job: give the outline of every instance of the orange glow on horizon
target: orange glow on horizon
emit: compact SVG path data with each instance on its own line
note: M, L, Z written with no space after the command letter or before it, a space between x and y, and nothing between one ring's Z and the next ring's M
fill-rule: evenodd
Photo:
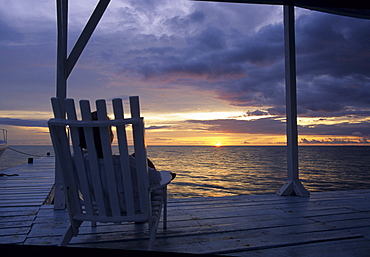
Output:
M215 145L215 147L222 147L222 143L221 142L217 142Z
M235 133L223 133L204 130L187 129L181 126L177 127L170 128L164 128L154 129L146 131L146 144L149 146L210 146L214 147L239 146L282 146L286 145L286 135L257 134ZM3 125L0 127L8 130L8 143L11 145L50 145L51 143L48 127L28 127L8 125ZM307 135L299 135L298 141L300 146L309 145L313 146L318 145L324 146L343 145L359 145L370 146L370 140L365 137L353 136ZM129 137L130 144L133 138ZM113 144L117 144L116 139Z

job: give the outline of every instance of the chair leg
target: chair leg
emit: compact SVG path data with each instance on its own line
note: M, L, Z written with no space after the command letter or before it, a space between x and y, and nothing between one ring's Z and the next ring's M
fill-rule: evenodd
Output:
M150 232L150 237L149 242L148 251L152 251L154 247L155 235L151 235L153 234L151 230Z
M154 244L158 228L162 210L162 206L164 209L164 214L163 212L164 222L164 228L166 228L167 214L167 194L166 187L163 188L162 197L162 203L160 203L160 207L157 212L156 210L156 215L154 219L153 218L152 216L150 220L149 221L149 243L148 250L151 251L153 250L154 246Z
M163 229L166 229L167 227L167 186L163 188Z
M149 222L149 243L148 250L151 251L152 251L154 247L154 243L156 238L157 231L159 223L160 215L160 211L158 214L158 218L157 216L154 221Z
M70 241L74 235L73 230L71 225L70 225L65 233L62 238L59 244L59 246L67 246Z
M79 227L82 223L82 221L74 221L72 226L72 221L65 233L62 237L61 242L60 240L59 246L67 246L70 241L71 240L73 236L77 236Z

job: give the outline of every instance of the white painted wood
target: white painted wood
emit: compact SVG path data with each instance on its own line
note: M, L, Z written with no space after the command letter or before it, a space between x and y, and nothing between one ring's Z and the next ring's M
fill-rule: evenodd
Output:
M66 98L66 83L67 83L66 79L67 57L67 45L68 23L68 0L56 0L57 14L57 71L57 78L56 93L56 97L62 99Z
M131 180L132 180L130 169L129 157L128 144L126 133L126 129L125 124L121 126L116 126L116 132L117 136L121 167L121 178L127 178L122 180L123 181L125 196L125 202L128 207L127 209L129 215L134 215L134 200L129 193L133 191ZM116 119L124 119L124 112L122 100L117 98L112 100L115 118Z
M140 117L139 99L137 96L129 97L130 101L130 109L132 118L140 120L140 122L136 122L132 124L133 137L134 145L135 157L136 161L137 177L139 192L138 190L140 200L141 208L144 209L149 206L148 202L148 191L143 190L149 187L149 184L147 174L148 168L146 158L146 150L144 134L145 135L143 118ZM146 212L149 210L145 210Z
M91 172L91 176L93 187L93 192L90 198L92 202L94 199L99 215L106 216L106 208L104 199L103 194L103 190L102 185L100 180L99 163L96 149L95 144L93 128L92 126L87 126L83 127L88 153L87 162L89 166L89 171ZM80 104L82 119L86 121L92 121L90 103L86 100L81 100ZM90 181L85 181L86 185L88 185ZM92 193L90 188L88 194ZM88 173L87 172L87 167L84 172ZM85 161L84 157L81 161ZM93 205L93 202L90 203Z
M84 155L82 150L80 146L79 129L78 127L70 127L71 137L73 149L73 153L76 158L74 159L75 163L75 166L81 187L81 192L85 200L86 198L85 211L92 216L93 212L92 199L89 191L88 180L84 159ZM68 117L68 119L72 120L77 121L77 114L76 114L74 101L71 99L66 99L65 101L66 105L66 109Z
M121 211L121 207L120 206L118 193L116 183L117 179L116 178L113 160L110 138L110 127L104 126L106 127L101 127L99 131L102 143L102 150L104 158L104 163L106 174L106 180L108 184L108 192L109 201L113 215L114 216L119 216ZM108 120L105 100L98 100L96 101L98 120L106 121Z
M58 159L55 162L55 181L54 204L54 208L57 210L61 209L65 209L66 205L66 201L64 191L63 184L63 180L61 171L61 167ZM60 88L63 88L66 82L66 81L62 79L62 75L64 72L62 68L58 68L57 78L58 76L57 82L59 86L57 86L57 97L59 94L60 98L51 98L52 106L55 118L63 118L65 114L64 115L63 104L58 100L65 96L65 92ZM57 62L58 67L64 65L62 59L63 61L63 57L64 52L61 49L62 53L58 53L58 64ZM68 7L62 6L60 11L63 12L63 15L66 15L66 11L64 9ZM59 23L63 21L57 21L60 27L65 25ZM64 32L59 32L63 34L57 36L63 38ZM58 44L58 45L63 43L59 41L65 39L58 39ZM60 0L57 5L60 6Z
M57 57L57 92L56 96L61 99L65 99L67 96L67 79L71 73L73 69L94 31L96 27L103 15L106 9L110 2L110 0L100 0L94 10L92 14L78 39L72 50L70 54L67 59L67 48L68 26L68 0L56 0L57 14L57 30L58 34Z
M106 9L110 2L110 0L100 0L86 25L71 52L68 58L67 63L67 77L69 76L81 54L87 44L95 29L103 15Z
M66 110L68 118L54 118L48 122L55 152L61 166L70 222L69 226L62 238L61 245L67 245L71 239L79 234L79 229L83 221L100 222L148 222L150 239L148 250L153 248L163 203L167 201L166 186L171 181L169 173L165 173L160 185L153 189L149 187L149 178L145 145L143 119L140 114L138 97L130 97L130 104L132 116L129 120L123 117L122 100L114 99L113 104L114 112L117 117L113 120L108 120L105 100L96 100L97 117L93 119L89 101L81 99L80 104L82 120L78 120L73 99L65 99L62 109ZM126 156L113 159L111 145L111 127L115 127L118 135L120 153ZM134 142L135 158L129 158L128 153L127 137L125 127L127 125L133 125L132 136ZM134 165L136 172L132 172L130 165ZM128 184L128 189L119 189ZM71 134L70 142L67 126ZM86 146L81 145L83 140L86 142ZM54 97L53 104L58 103ZM120 196L120 192L124 192L124 196ZM123 161L119 164L115 161Z
M67 48L68 26L68 0L56 0L57 18L57 51L56 90L56 98L52 100L52 105L55 117L56 118L62 118L64 115L64 111L61 103L56 103L60 100L57 99L62 99L66 98L67 92L66 67L67 69ZM55 209L64 209L66 200L64 196L63 184L60 165L58 159L55 163L55 194L54 205Z
M285 196L289 195L309 196L309 192L304 188L299 179L298 156L298 139L297 116L296 75L295 37L295 28L294 5L284 5L284 16L285 60L286 95L286 114L287 120L286 124L287 136L287 154L288 176L288 180L284 186L276 193L279 195Z

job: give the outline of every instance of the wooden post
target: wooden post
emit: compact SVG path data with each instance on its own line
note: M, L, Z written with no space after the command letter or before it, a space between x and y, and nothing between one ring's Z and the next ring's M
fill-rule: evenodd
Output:
M287 121L286 125L287 135L287 156L288 180L284 186L276 193L279 195L288 195L309 196L309 192L304 188L299 179L298 156L298 142L297 119L297 107L296 84L296 65L295 46L294 5L284 5L284 29L285 51L285 66L286 88L286 113Z
M68 0L56 0L57 6L57 47L57 81L56 96L60 99L66 99L66 85L67 79L66 75L67 59L67 36L68 30L67 32L68 20Z
M56 0L57 14L57 31L58 29L57 37L57 68L56 95L59 100L59 107L63 108L62 102L66 98L67 92L66 90L67 86L66 67L67 69L67 40L68 12L68 0ZM58 159L56 156L55 161L55 171L54 204L54 209L56 210L65 209L66 205L65 195L63 189L63 180L61 172L60 164ZM60 112L54 115L64 115L64 110L60 110Z

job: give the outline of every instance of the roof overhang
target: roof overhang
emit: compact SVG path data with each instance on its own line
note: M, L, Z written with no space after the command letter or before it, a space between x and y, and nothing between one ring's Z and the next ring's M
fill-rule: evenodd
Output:
M193 0L196 1L217 2L232 3L243 3L256 4L279 5L292 5L303 8L317 11L329 13L357 18L370 19L370 1L358 0L345 1L321 0Z

